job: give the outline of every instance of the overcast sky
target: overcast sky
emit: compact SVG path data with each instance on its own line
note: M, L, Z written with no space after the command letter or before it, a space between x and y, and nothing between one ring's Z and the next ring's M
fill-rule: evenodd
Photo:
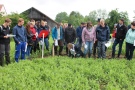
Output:
M0 0L0 4L4 4L5 7L8 14L11 12L16 12L20 13L26 10L31 7L34 7L44 13L50 17L50 18L55 19L55 17L57 14L57 13L65 11L65 13L66 11L69 15L71 11L79 11L83 16L88 15L90 11L100 9L106 9L108 12L112 10L113 9L119 8L117 9L120 11L127 11L129 15L130 20L133 20L133 16L135 16L135 15L133 11L135 10L134 6L135 8L135 1L133 0Z

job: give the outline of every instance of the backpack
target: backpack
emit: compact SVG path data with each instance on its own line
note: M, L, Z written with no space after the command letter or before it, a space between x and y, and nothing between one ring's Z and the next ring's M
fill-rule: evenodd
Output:
M3 30L3 27L1 25L0 27L0 32L4 31ZM10 27L8 26L9 31L10 29Z

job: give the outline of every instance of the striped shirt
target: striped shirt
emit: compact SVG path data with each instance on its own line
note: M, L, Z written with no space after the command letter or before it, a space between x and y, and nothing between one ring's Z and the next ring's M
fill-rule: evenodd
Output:
M131 29L129 29L126 35L126 41L127 43L134 44L135 36L135 29L134 31Z

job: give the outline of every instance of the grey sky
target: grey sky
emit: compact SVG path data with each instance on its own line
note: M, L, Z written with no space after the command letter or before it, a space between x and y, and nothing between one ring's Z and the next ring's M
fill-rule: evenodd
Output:
M134 5L135 1L133 0L0 0L0 4L4 4L4 5L6 9L7 13L13 12L17 12L20 13L26 10L31 7L34 7L41 11L53 19L55 19L55 17L57 13L65 11L66 12L69 14L72 11L79 11L83 16L88 15L90 11L100 9L106 9L108 12L112 10L113 9L120 8L117 10L122 11L127 11L129 15L130 20L133 20L133 16L135 16L134 12L133 12L135 9L134 10Z

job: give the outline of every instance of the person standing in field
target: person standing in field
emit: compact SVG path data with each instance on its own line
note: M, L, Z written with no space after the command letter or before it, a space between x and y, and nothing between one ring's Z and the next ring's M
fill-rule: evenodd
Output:
M37 27L35 25L35 20L31 20L30 25L30 29L32 34L33 34L32 38L33 42L34 42L31 50L31 54L33 50L35 54L36 53L38 46L37 48L38 40L38 36Z
M59 45L59 55L62 55L63 45L63 30L61 26L59 25L61 24L57 24L57 26L53 28L52 33L52 37L55 43L56 39L58 41L58 46L54 46L56 47L54 47L55 53L56 56L58 53L57 54L57 49Z
M75 30L70 23L69 25L68 23L68 26L65 30L65 35L66 49L66 53L68 56L69 52L67 47L68 43L74 43L76 39L76 34Z
M30 52L32 47L34 43L34 41L32 39L33 34L32 33L30 29L30 28L32 24L32 23L29 22L26 26L27 38L27 44L28 42L26 54L28 57L29 60L30 58Z
M119 58L122 50L123 41L124 41L127 30L127 28L124 24L124 19L120 19L119 22L116 27L117 31L116 32L116 37L112 47L112 58L115 58L115 50L117 49L115 49L118 43L119 45L119 49L117 58Z
M13 29L13 35L17 35L14 37L15 45L15 61L18 62L19 62L20 54L21 51L21 59L24 60L25 58L25 54L26 50L25 50L27 46L27 35L25 27L23 26L24 22L24 19L23 18L19 18L18 23Z
M131 27L128 31L126 35L126 56L127 60L132 60L133 54L135 47L135 22L132 22L131 25Z
M82 46L82 33L84 25L84 23L80 23L82 24L78 27L77 26L76 32L77 36L77 40L79 48L83 47Z
M84 47L84 57L86 57L86 55L88 52L89 50L89 55L88 55L90 59L92 52L93 44L95 43L96 39L96 32L94 27L93 27L91 22L88 22L87 25L87 27L83 29L82 34L82 40Z
M4 66L4 54L5 56L7 66L10 62L10 38L6 35L9 34L10 34L10 27L9 27L12 21L8 18L6 19L5 20L4 24L0 26L0 65L3 66Z
M94 44L93 51L93 56L96 57L97 49L97 41L98 43L97 39ZM97 22L99 23L96 25L95 26L95 30L99 25L100 27L100 22L101 18L98 18Z
M47 22L43 20L42 19L41 24L40 31L44 30L48 30L46 31L50 32L49 29L50 31L48 24L47 26ZM48 36L44 38L44 42L46 47L46 51L47 49L49 52L49 34ZM39 33L40 33L40 32L39 31Z
M97 45L98 57L98 58L102 58L102 59L106 58L106 52L105 47L106 49L105 44L109 41L110 37L110 29L109 28L105 23L104 19L101 19L100 22L100 27L99 25L96 29L96 32L97 36L96 36L98 41Z
M114 26L112 36L112 40L113 44L116 36L116 30L117 32L116 28L117 24L114 24Z

